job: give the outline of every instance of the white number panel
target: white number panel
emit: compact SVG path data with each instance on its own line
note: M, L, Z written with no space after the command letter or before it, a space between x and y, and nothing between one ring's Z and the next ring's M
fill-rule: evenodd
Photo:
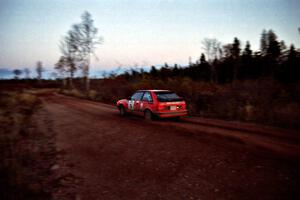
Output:
M134 110L134 100L129 100L128 103L128 109L130 110Z

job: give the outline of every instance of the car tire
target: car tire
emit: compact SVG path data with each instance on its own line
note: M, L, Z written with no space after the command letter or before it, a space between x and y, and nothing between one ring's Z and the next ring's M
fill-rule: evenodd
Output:
M147 121L151 121L153 118L152 112L151 111L147 109L147 110L144 111L144 119Z
M124 106L120 106L119 109L120 116L122 116L122 117L126 115L126 112Z
M177 117L172 118L175 120L173 121L180 122L182 118L179 116Z

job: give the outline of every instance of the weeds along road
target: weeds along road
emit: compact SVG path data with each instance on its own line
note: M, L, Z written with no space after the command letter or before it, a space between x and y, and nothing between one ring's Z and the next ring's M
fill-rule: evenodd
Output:
M35 115L40 131L54 131L56 147L56 164L53 168L53 174L64 174L64 178L58 181L58 187L54 194L57 199L163 199L291 199L300 198L300 175L299 168L300 145L299 134L277 129L266 129L259 127L240 124L236 125L229 122L189 119L178 122L167 120L160 120L152 122L146 122L140 117L130 116L123 118L118 115L118 110L110 105L82 100L55 94L41 95L42 106Z

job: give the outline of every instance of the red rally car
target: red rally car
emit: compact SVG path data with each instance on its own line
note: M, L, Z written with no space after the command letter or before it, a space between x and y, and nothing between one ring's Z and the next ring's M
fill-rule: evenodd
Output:
M187 116L186 102L174 92L167 90L137 90L132 96L127 99L122 99L117 102L117 106L120 112L120 115L123 116L129 113L134 113L138 114L143 115L146 120L150 120L155 116L162 118L171 118L175 117L178 118L182 116Z

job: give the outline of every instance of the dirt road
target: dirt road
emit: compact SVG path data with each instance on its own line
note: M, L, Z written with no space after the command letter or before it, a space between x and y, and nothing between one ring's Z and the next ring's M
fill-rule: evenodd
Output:
M146 122L140 117L130 116L123 118L118 115L117 109L112 106L73 98L55 94L41 96L43 104L41 109L35 114L34 119L40 131L53 131L57 150L56 163L51 169L56 177L60 175L54 197L59 199L175 199L291 199L300 198L300 172L299 168L300 148L300 135L295 132L252 125L214 120L208 120L193 118L177 122L169 120L162 120L151 122Z

